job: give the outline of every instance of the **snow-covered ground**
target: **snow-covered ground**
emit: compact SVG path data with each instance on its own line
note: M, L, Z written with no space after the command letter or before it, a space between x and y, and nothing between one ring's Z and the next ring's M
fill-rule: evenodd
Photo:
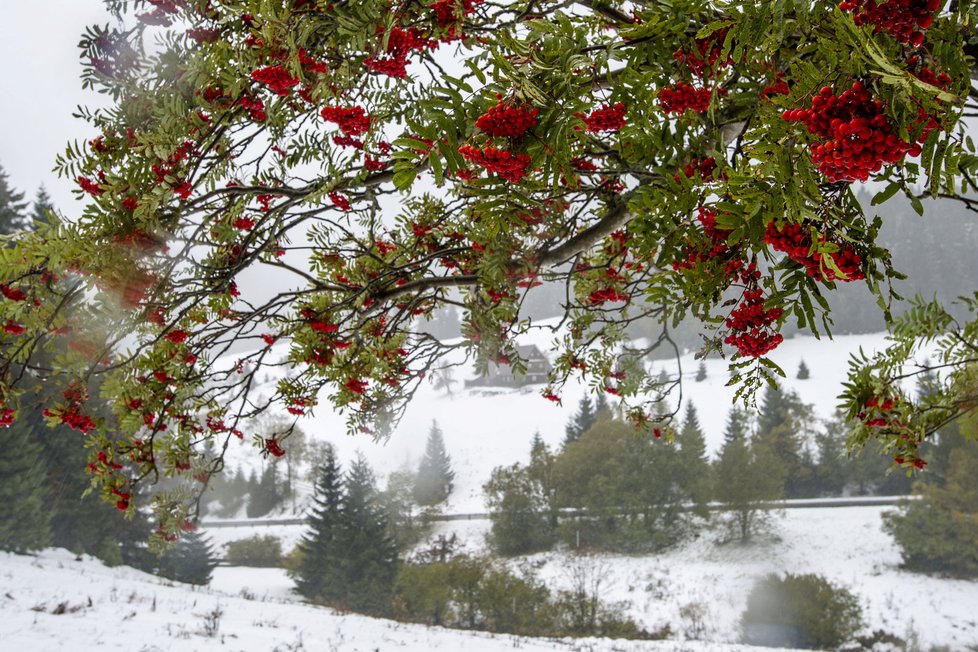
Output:
M428 385L420 388L395 433L385 442L375 442L370 436L347 436L343 416L333 413L324 395L314 415L300 419L299 426L313 439L332 442L345 465L359 452L364 455L381 480L394 470L417 468L433 419L440 425L456 474L455 487L444 510L448 513L484 512L482 488L494 467L527 461L533 433L538 433L550 446L558 447L565 434L565 427L588 388L572 380L562 391L563 405L557 405L540 397L541 385L512 389L495 388L463 389L463 373L459 370L452 395ZM885 334L843 336L818 340L810 336L787 339L771 356L787 373L782 385L799 393L803 401L813 405L817 419L830 419L835 411L850 356L862 348L867 354L885 346ZM722 444L724 427L736 388L726 387L729 376L727 362L718 358L706 359L707 377L702 383L694 380L699 362L689 353L681 358L683 400L696 406L710 452L715 454ZM228 460L230 468L259 468L262 460L247 438L243 443L232 439ZM673 377L680 371L676 359L653 362L655 373L664 369ZM537 344L544 351L548 351L546 333L539 333L520 342ZM794 375L803 359L812 373L808 380L797 380ZM258 390L271 394L278 378L269 377Z
M553 589L570 588L576 576L601 577L599 593L604 602L621 604L625 612L650 631L670 627L674 641L634 642L589 639L557 641L447 630L374 619L301 604L291 591L292 583L281 570L219 567L207 589L194 589L126 568L107 568L94 559L78 559L64 550L48 550L36 558L0 553L0 649L21 652L71 650L181 651L185 650L282 651L290 650L426 652L430 650L481 652L516 649L539 650L702 652L755 649L738 644L738 620L754 580L771 572L818 573L854 591L863 606L867 633L879 628L916 644L921 651L944 645L948 651L978 648L978 582L933 578L899 570L899 552L880 526L881 507L791 509L773 520L769 534L751 545L717 544L720 533L714 530L672 551L656 556L597 555L588 557L550 552L511 561L533 572ZM457 532L468 552L484 550L485 521L441 522L435 533ZM208 623L220 612L216 636L208 636Z
M693 642L636 642L593 639L563 640L536 639L425 627L347 614L295 602L278 574L247 569L219 569L211 588L197 590L127 568L108 568L92 558L79 559L64 550L48 550L35 558L0 552L0 648L6 652L94 651L105 652L221 651L262 652L310 651L337 652L437 651L496 652L517 649L529 652L556 650L587 652L708 652L752 650L746 646Z
M789 509L773 513L768 532L750 545L716 543L725 537L721 527L705 531L700 537L666 553L652 556L596 555L582 558L567 552L549 552L512 560L513 566L533 572L553 590L568 588L581 573L601 576L601 598L607 602L623 604L625 613L651 632L668 626L676 637L701 639L717 643L737 641L739 619L754 581L770 573L817 573L856 593L863 608L867 633L880 629L907 640L916 640L923 650L942 645L953 651L978 648L978 582L936 578L900 570L900 553L892 538L883 531L881 516L890 506ZM438 522L432 535L457 533L461 550L475 555L486 551L485 536L490 524L486 521ZM244 537L237 527L205 530L216 542ZM238 572L220 568L215 581L224 588L234 587L221 574ZM285 539L295 540L301 535L301 526L285 528Z

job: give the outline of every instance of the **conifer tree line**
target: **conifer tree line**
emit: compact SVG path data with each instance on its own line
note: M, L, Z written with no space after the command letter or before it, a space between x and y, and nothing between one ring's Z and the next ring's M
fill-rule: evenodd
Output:
M559 543L575 547L639 552L659 550L679 542L714 519L727 528L729 540L749 541L762 527L779 500L849 495L897 495L910 493L915 478L893 468L891 459L870 447L853 456L846 452L847 424L840 417L822 425L796 392L769 387L765 389L756 415L734 406L728 413L722 444L712 459L707 453L706 438L696 406L689 402L672 432L661 432L661 440L638 436L605 407L596 409L591 396L584 396L567 424L565 437L558 450L551 450L538 435L532 441L529 463L496 468L484 488L492 520L491 543L498 554L513 555L548 549ZM804 378L811 372L802 364L798 374ZM941 443L929 444L936 456Z

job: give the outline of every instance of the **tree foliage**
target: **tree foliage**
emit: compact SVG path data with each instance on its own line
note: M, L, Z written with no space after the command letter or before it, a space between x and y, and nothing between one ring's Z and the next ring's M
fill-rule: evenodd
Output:
M196 585L207 585L210 581L213 570L217 565L218 561L214 554L210 541L205 535L196 530L192 530L183 536L181 540L167 550L157 561L157 574L165 578L180 582Z
M427 440L425 452L418 467L413 490L415 501L422 506L431 506L445 501L451 493L453 487L455 474L451 467L451 460L446 450L443 435L436 422L433 422Z
M948 465L938 473L927 473L917 485L917 499L905 502L899 510L884 514L884 526L901 548L905 565L910 569L932 573L966 577L978 577L978 476L974 473L978 460L978 445L953 431L943 433L949 441L938 443L946 448L938 458ZM974 419L970 417L964 425L973 433L975 426Z
M310 530L302 539L298 548L298 560L291 574L295 580L299 592L308 599L364 613L385 614L389 612L398 562L395 542L389 534L385 516L379 505L372 471L362 458L355 460L344 478L334 454L330 448L321 467L314 497L314 508L308 520Z
M679 381L646 376L641 361L650 348L669 344L668 330L642 348L622 343L630 321L653 316L665 325L693 315L707 323L705 350L734 349L733 379L745 397L783 372L766 358L787 319L817 333L829 328L827 293L843 282L864 283L888 312L896 273L876 239L882 221L860 207L851 182L871 178L883 186L874 203L903 194L919 209L923 195L969 198L978 161L961 115L975 107L975 3L963 0L913 16L909 34L865 16L866 8L823 1L528 2L337 3L324 0L135 2L106 0L120 22L85 32L83 84L109 97L109 107L84 112L92 131L69 146L56 165L88 201L75 218L22 235L0 258L2 345L0 421L11 422L39 379L64 391L47 409L47 419L84 432L91 452L134 460L136 470L98 475L104 497L130 511L139 481L162 474L204 478L223 466L197 443L245 435L247 419L272 408L298 415L314 409L321 393L347 414L349 429L384 436L419 384L455 349L523 369L515 339L533 325L518 310L537 283L565 287L556 361L545 397L558 402L565 379L579 374L598 391L616 396L633 427L652 433L656 402ZM923 306L899 328L902 345L882 359L859 361L846 397L851 416L868 415L856 443L878 437L908 466L936 417L904 400L890 421L873 411L896 392L889 381L911 339L957 332L944 343L942 364L958 366L975 328L942 319L939 307ZM192 491L159 493L154 513L162 537L177 530L196 501ZM418 320L450 304L461 310L462 340L441 341L418 329ZM291 367L272 395L250 391L260 369L278 363L278 342ZM92 418L82 388L97 375L116 418ZM265 455L281 456L280 438L250 433ZM255 345L237 361L223 355L243 343ZM61 347L54 366L38 362L45 350ZM247 280L274 273L273 290ZM965 404L952 399L948 417Z
M744 543L756 533L772 502L783 498L784 482L783 470L772 450L751 437L744 426L743 412L735 408L730 414L724 442L714 473L714 495L730 516L729 526L734 536Z

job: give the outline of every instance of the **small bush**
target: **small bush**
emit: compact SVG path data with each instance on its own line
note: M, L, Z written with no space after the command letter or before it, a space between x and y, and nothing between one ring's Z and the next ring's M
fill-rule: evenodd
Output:
M530 636L600 636L622 638L649 638L654 636L640 629L633 621L622 615L618 607L604 604L595 596L587 595L587 617L581 615L580 596L571 592L562 592L555 596L533 576L520 576L507 568L486 558L458 555L449 560L424 563L407 563L401 566L395 588L393 611L399 619L453 628L481 630Z
M777 647L798 647L812 649L836 648L851 639L862 623L862 612L856 597L847 589L833 585L823 577L812 574L798 575L786 574L783 578L771 575L756 584L749 595L747 608L741 619L745 641L750 644Z
M256 536L228 543L226 558L228 564L235 566L268 567L279 567L282 563L282 551L280 539L271 535L263 536Z

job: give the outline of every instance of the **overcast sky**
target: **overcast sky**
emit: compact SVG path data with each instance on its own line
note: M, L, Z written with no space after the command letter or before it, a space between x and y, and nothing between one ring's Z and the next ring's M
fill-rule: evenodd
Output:
M0 40L0 54L4 63L5 92L0 104L0 164L8 174L11 184L32 200L38 185L44 184L60 210L69 216L77 214L78 208L71 194L72 184L64 179L57 179L52 170L56 155L64 150L68 140L91 138L94 134L89 126L70 116L79 104L94 106L102 100L98 94L82 91L80 80L81 67L77 45L87 24L104 24L111 21L100 0L0 0L4 22L4 38Z

